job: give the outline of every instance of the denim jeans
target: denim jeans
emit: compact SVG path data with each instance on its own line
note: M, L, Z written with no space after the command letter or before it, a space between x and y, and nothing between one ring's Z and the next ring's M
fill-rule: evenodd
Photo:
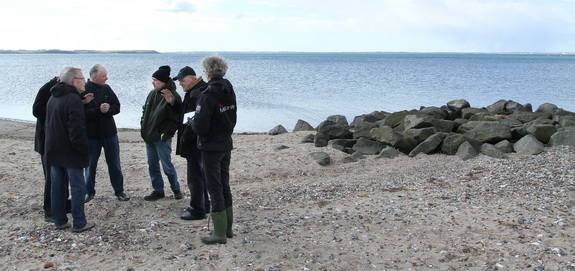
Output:
M210 209L210 202L207 188L206 181L203 175L201 161L201 157L186 157L187 163L187 184L190 191L190 208L188 209L191 215L198 216L204 216Z
M229 181L229 171L231 156L231 151L221 152L202 151L202 159L204 170L204 177L205 177L212 205L212 212L222 212L228 207L232 207L232 196Z
M164 184L161 171L160 170L160 162L164 172L168 178L172 191L179 190L180 186L175 168L171 160L171 144L172 140L170 139L164 141L157 141L153 143L146 143L146 148L148 168L153 190L157 192L164 192Z
M52 183L51 190L51 207L53 223L57 226L61 226L67 223L68 219L66 213L66 201L67 197L65 192L67 187L65 179L67 174L71 189L71 207L73 222L73 228L78 229L83 228L87 223L84 211L84 202L86 193L84 177L83 174L84 170L81 168L68 168L52 166L50 170Z
M85 170L86 193L90 195L96 195L95 187L97 167L102 148L104 149L105 158L108 168L111 185L112 185L115 195L121 194L124 190L123 185L124 181L120 163L120 151L118 137L119 136L115 135L104 139L88 139L89 147L89 165Z
M42 166L44 174L45 179L44 190L43 211L44 209L45 216L51 217L51 176L50 171L51 167L46 165L45 156L41 155ZM69 198L68 179L65 175L65 184L66 182L65 188L66 186L65 194L67 199ZM70 211L71 205L70 200L67 200L66 205L66 209Z

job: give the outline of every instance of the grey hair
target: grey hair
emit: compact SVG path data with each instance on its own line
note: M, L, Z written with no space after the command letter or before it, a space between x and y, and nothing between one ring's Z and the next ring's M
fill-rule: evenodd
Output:
M81 69L73 67L67 67L63 68L60 74L60 81L68 84L72 85L72 81L77 77L78 73L81 73Z
M90 70L89 73L90 78L93 78L98 76L100 71L103 67L103 66L99 64L95 64Z
M223 78L228 70L228 66L225 60L217 55L213 55L211 56L206 56L202 61L202 66L204 70L205 73L209 75L213 78Z

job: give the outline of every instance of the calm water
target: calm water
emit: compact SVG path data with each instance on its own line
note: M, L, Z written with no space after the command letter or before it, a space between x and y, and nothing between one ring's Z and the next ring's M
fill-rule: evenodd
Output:
M315 126L330 115L339 114L345 115L350 122L355 116L376 111L392 112L418 108L422 106L440 106L454 99L467 99L473 107L487 106L500 99L511 100L524 104L531 103L535 109L542 103L549 102L571 111L575 111L575 55L543 54L465 54L355 53L219 53L228 60L229 68L227 77L235 87L238 103L238 123L235 132L266 132L280 123L290 131L300 118ZM119 128L139 128L139 120L142 106L148 93L152 89L151 75L161 65L171 65L173 77L181 67L189 65L198 72L202 70L199 63L206 53L166 54L146 55L0 55L0 102L3 106L0 110L0 118L34 121L31 108L38 89L65 66L75 66L83 69L86 76L91 66L98 63L107 67L109 74L108 84L114 89L122 104L121 113L115 117Z

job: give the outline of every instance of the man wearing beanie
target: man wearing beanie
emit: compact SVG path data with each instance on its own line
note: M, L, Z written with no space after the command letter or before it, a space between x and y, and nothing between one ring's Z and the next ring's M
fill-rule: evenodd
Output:
M160 168L160 162L164 173L167 175L175 199L182 199L183 197L178 180L176 171L171 159L171 152L172 138L178 128L178 122L179 114L173 110L171 106L163 96L162 91L170 93L178 103L182 103L179 95L176 91L176 86L174 82L170 77L170 66L161 66L152 76L152 84L155 88L149 93L143 108L143 113L141 121L141 135L146 144L146 148L148 167L152 185L153 191L149 196L145 196L143 200L150 201L154 201L165 197L163 177Z

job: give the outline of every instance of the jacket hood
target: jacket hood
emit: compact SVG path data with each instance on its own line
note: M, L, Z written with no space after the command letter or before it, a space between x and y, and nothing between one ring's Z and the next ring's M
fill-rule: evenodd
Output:
M226 79L217 79L213 80L210 80L209 84L212 90L211 93L217 98L219 102L225 105L235 104L236 100L235 92L234 92L232 84Z
M79 94L76 88L75 87L68 84L66 83L60 82L50 89L52 96L56 97L60 97L68 93L75 93L79 95Z

